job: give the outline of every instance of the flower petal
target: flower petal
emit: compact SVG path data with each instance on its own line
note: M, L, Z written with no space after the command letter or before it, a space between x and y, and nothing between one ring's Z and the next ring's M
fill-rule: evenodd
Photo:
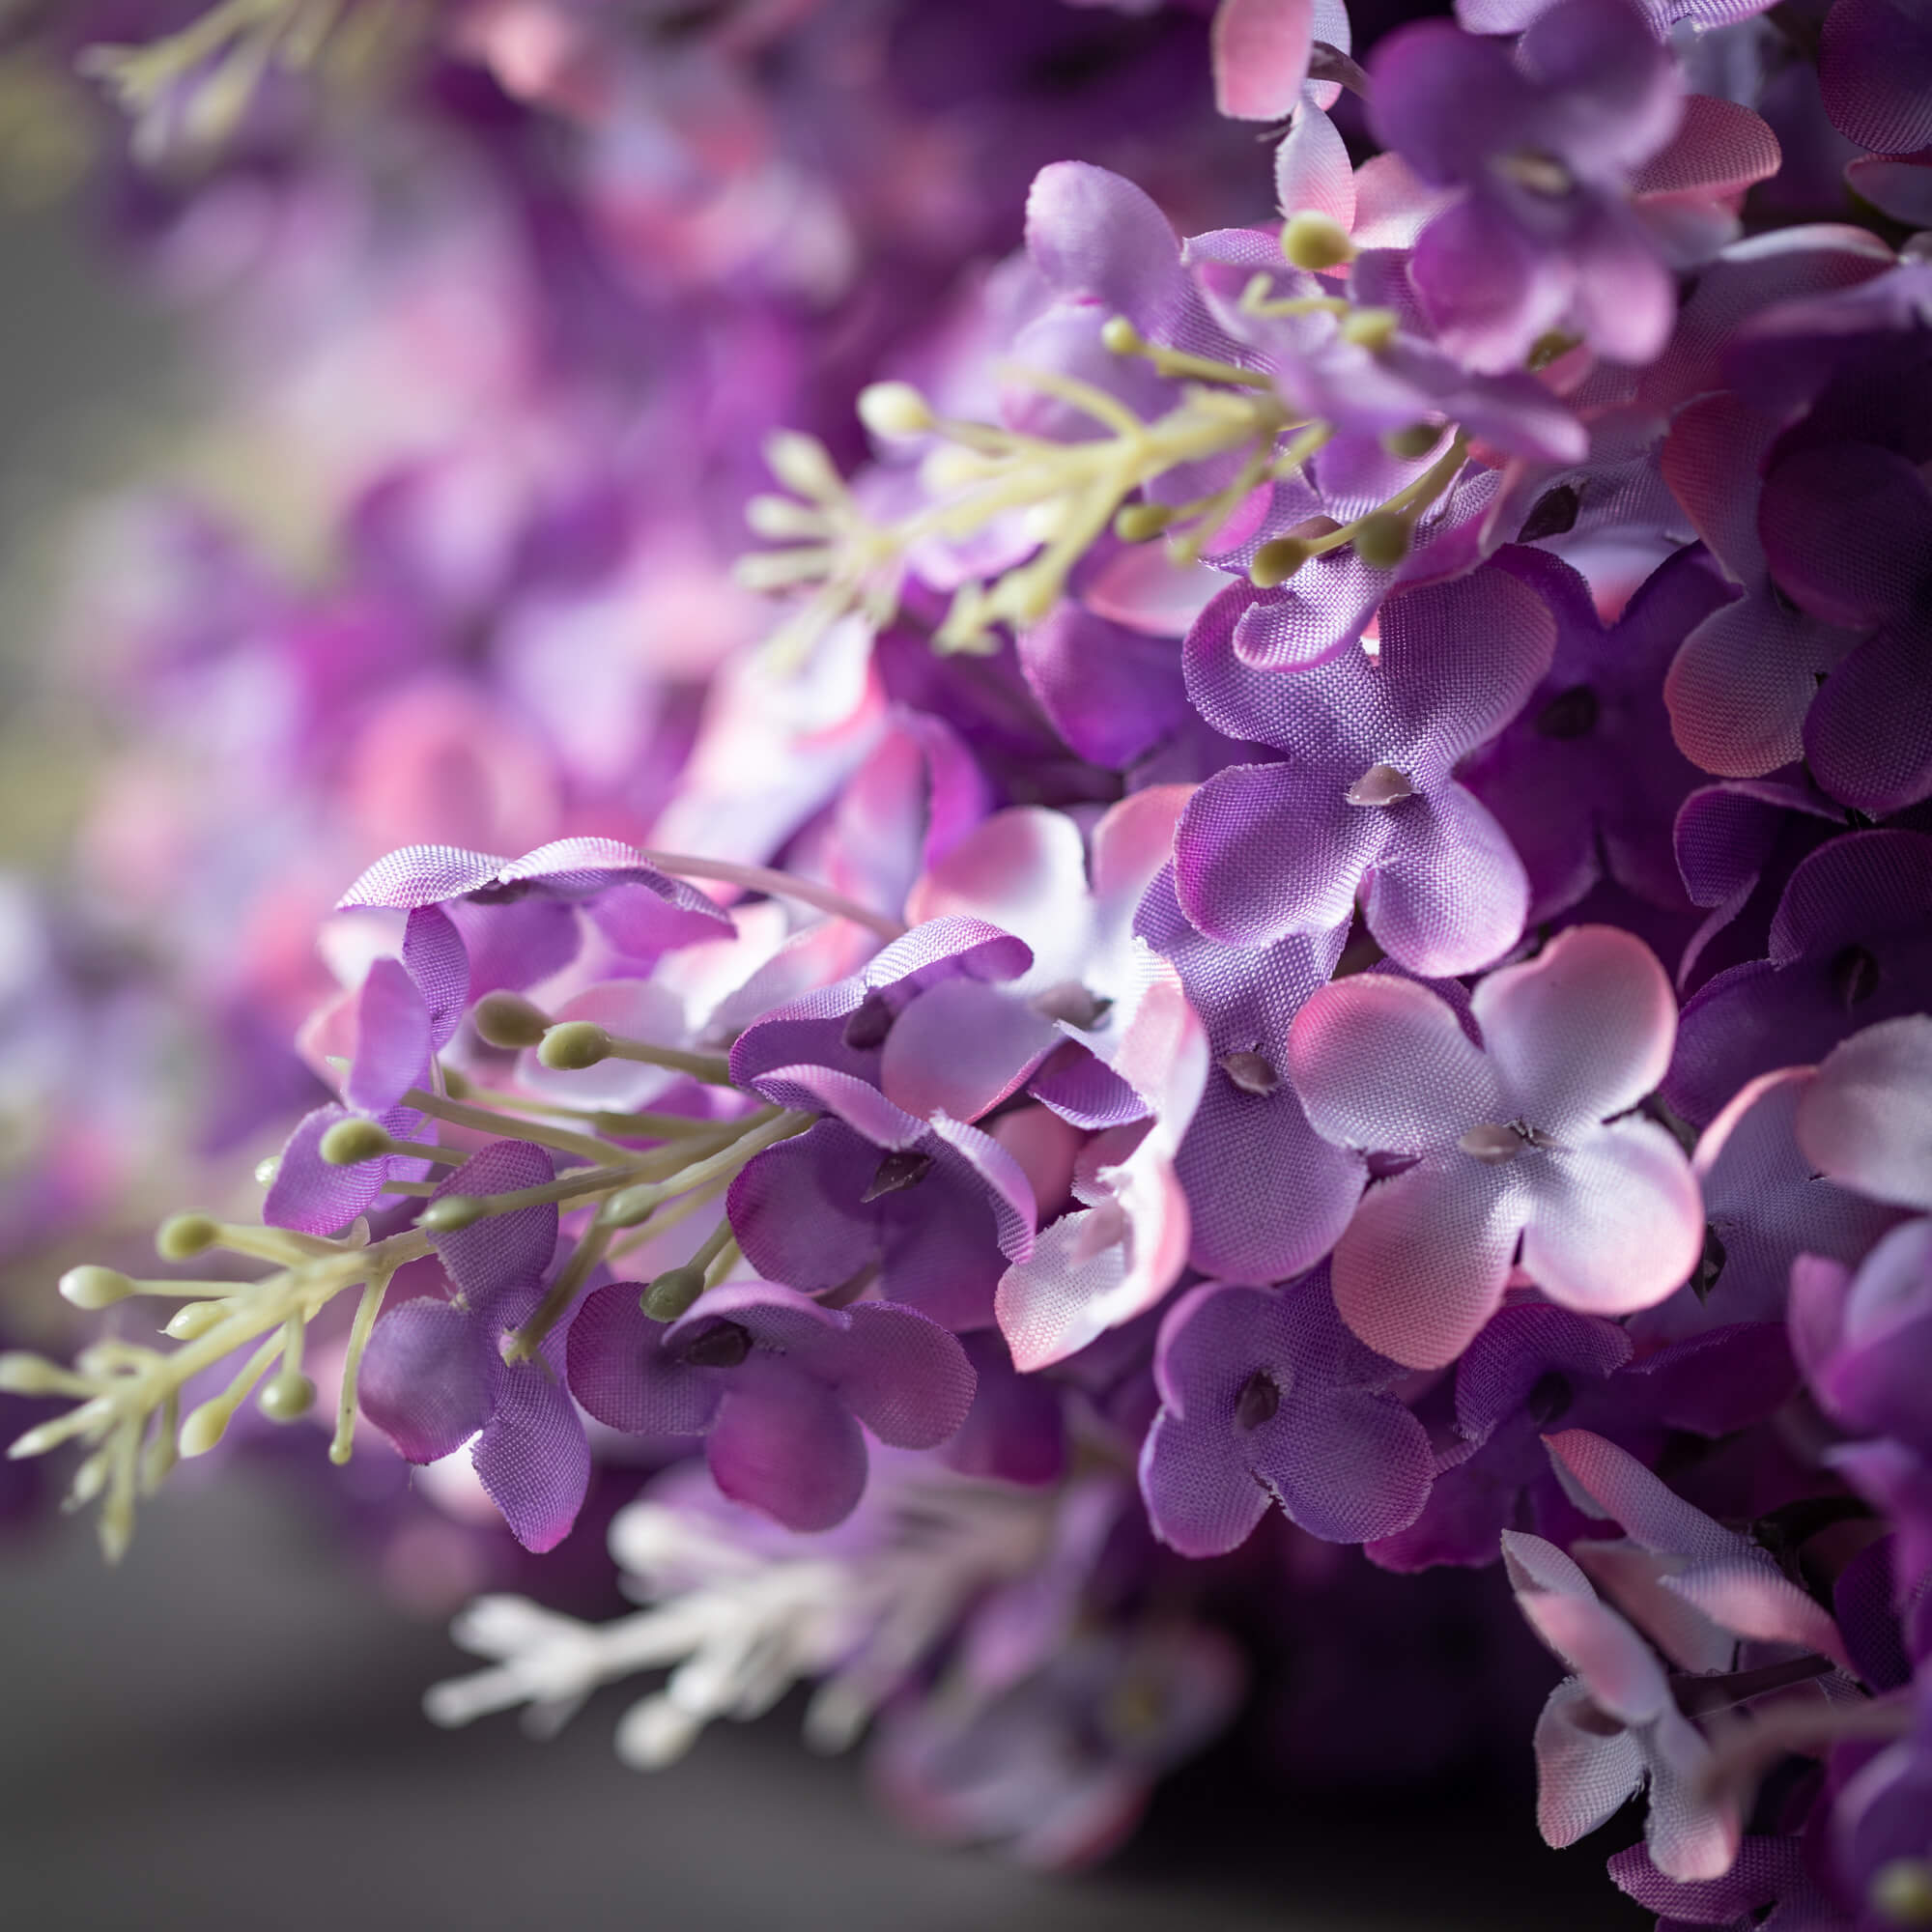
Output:
M859 1425L836 1395L809 1376L777 1373L751 1385L727 1388L706 1441L706 1458L719 1490L731 1499L758 1509L789 1528L801 1531L828 1530L851 1514L864 1491L867 1474L867 1451Z

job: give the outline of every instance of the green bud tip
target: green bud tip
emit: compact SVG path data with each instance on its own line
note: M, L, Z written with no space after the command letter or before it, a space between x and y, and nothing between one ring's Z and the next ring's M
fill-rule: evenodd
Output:
M932 429L934 417L925 398L908 383L895 381L875 383L863 389L856 402L861 420L871 434L887 440L916 436Z
M1271 588L1287 581L1307 561L1312 553L1306 541L1293 537L1280 537L1260 546L1249 572L1250 580L1259 588Z
M422 1212L418 1225L432 1233L455 1233L470 1226L486 1214L487 1202L479 1197L459 1194L446 1196L431 1201Z
M225 1400L216 1397L199 1406L183 1422L180 1436L180 1448L182 1456L191 1458L211 1451L220 1440L233 1411Z
M1394 512L1377 511L1362 518L1351 540L1353 549L1364 563L1378 569L1394 569L1406 556L1410 546L1410 527L1404 518Z
M1172 523L1174 512L1167 506L1150 501L1127 504L1117 513L1114 524L1115 534L1124 543L1145 543L1161 533Z
M353 1118L334 1122L323 1135L318 1150L324 1163L336 1166L353 1166L376 1159L388 1152L393 1144L385 1130L374 1121Z
M1873 1876L1868 1898L1875 1912L1888 1922L1903 1927L1932 1925L1932 1862L1922 1859L1903 1858L1886 1862Z
M189 1211L176 1214L164 1221L156 1235L156 1248L162 1259L173 1262L185 1261L207 1251L220 1241L220 1225L207 1213Z
M1384 434L1380 440L1385 452L1398 459L1407 461L1419 459L1433 449L1443 434L1440 425L1418 421L1410 426Z
M485 995L472 1009L471 1019L478 1036L490 1046L518 1050L537 1046L552 1023L549 1017L531 1002L513 992L498 990Z
M0 1391L23 1395L43 1395L59 1393L61 1372L56 1365L26 1351L0 1354Z
M163 1332L176 1341L190 1342L209 1332L228 1317L233 1310L217 1300L194 1301L176 1311L165 1324Z
M96 1264L84 1264L71 1269L60 1278L58 1289L62 1296L73 1306L87 1310L99 1310L113 1305L136 1293L135 1283L124 1273Z
M1399 327L1399 318L1395 311L1384 308L1362 308L1343 318L1340 332L1346 341L1372 351L1385 347L1393 338Z
M681 1265L665 1271L653 1279L640 1298L640 1308L647 1317L661 1322L671 1322L687 1312L704 1291L703 1271L689 1265Z
M259 1406L265 1415L277 1423L289 1423L307 1413L316 1401L315 1383L305 1375L284 1371L269 1381L259 1399Z
M1293 267L1311 271L1342 267L1354 259L1357 251L1347 232L1329 215L1313 210L1298 212L1285 222L1279 241L1283 255Z
M1146 345L1138 330L1126 317L1118 315L1109 320L1103 327L1101 336L1102 345L1115 355L1125 355L1140 353Z
M607 1030L591 1022L572 1021L551 1027L543 1036L537 1051L540 1064L554 1070L582 1070L597 1065L609 1057L612 1039Z

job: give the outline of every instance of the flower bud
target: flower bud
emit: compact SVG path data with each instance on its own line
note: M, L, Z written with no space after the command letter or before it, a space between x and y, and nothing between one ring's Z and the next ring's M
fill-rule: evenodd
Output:
M1292 578L1314 554L1306 540L1284 535L1260 546L1249 571L1250 581L1260 589L1274 587Z
M920 435L933 428L933 413L924 397L909 384L902 382L878 382L867 385L857 398L857 413L870 434L885 440Z
M173 1262L186 1261L217 1245L221 1233L219 1224L209 1214L191 1211L175 1214L162 1223L156 1236L156 1248L162 1259Z
M1174 521L1174 511L1166 505L1151 502L1136 502L1124 506L1117 513L1114 523L1114 533L1124 543L1140 543L1148 541L1161 533Z
M84 1264L69 1270L59 1279L58 1290L62 1296L75 1307L91 1311L104 1309L137 1293L134 1282L122 1272L95 1264Z
M182 1342L190 1342L209 1332L226 1319L232 1311L221 1301L208 1300L193 1302L176 1311L166 1323L163 1332L173 1339Z
M313 1406L317 1394L314 1382L306 1376L298 1372L285 1371L270 1380L260 1396L258 1406L264 1414L278 1424L296 1421Z
M552 1023L541 1009L518 994L497 989L478 1000L470 1015L476 1033L488 1045L505 1049L526 1049L537 1045Z
M1281 232L1281 253L1293 267L1307 270L1319 270L1340 267L1353 260L1357 252L1348 233L1330 216L1318 211L1302 210L1289 218Z
M38 1355L18 1351L0 1354L0 1392L33 1396L69 1393L71 1387L67 1371Z
M334 1123L322 1136L318 1150L323 1162L334 1166L354 1166L379 1158L390 1151L392 1144L389 1134L377 1122L367 1119L352 1118Z
M1392 340L1398 329L1400 318L1394 310L1377 307L1358 309L1343 319L1339 333L1350 343L1373 351L1382 349Z
M640 1298L640 1309L650 1320L668 1323L675 1321L689 1310L704 1290L704 1276L701 1270L687 1264L666 1270L653 1278Z
M181 1429L180 1447L183 1457L194 1457L207 1453L220 1441L232 1414L231 1406L225 1398L215 1398L202 1404L185 1418Z
M482 1197L454 1194L431 1201L423 1210L418 1224L428 1232L440 1234L455 1233L471 1226L488 1212L488 1204Z
M1873 1909L1888 1922L1901 1927L1932 1925L1932 1862L1922 1859L1899 1858L1881 1865L1871 1880L1868 1899Z
M1134 326L1125 316L1116 315L1105 324L1101 331L1101 342L1108 351L1119 355L1130 355L1141 352L1148 346Z
M1375 511L1359 520L1351 540L1352 547L1363 562L1376 569L1393 570L1405 559L1410 547L1411 532L1407 521L1395 512Z
M611 1041L611 1035L603 1027L587 1021L571 1021L551 1027L543 1036L536 1051L541 1065L554 1070L582 1070L597 1065L609 1057Z
M1404 461L1417 460L1428 453L1441 438L1443 431L1440 425L1422 420L1408 426L1385 433L1380 439L1381 446L1391 456Z
M816 438L795 431L777 431L764 441L764 459L775 477L795 495L818 501L836 499L843 495L843 484L825 447Z

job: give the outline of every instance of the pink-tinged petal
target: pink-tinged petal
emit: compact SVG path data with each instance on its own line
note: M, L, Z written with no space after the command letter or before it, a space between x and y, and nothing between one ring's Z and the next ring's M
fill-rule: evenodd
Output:
M1332 1277L1336 1305L1348 1326L1372 1349L1410 1368L1440 1368L1457 1358L1499 1304L1527 1203L1507 1168L1491 1167L1455 1152L1427 1156L1418 1166L1370 1187L1333 1253Z
M975 917L1018 936L1034 951L1037 968L1068 949L1069 932L1076 947L1083 927L1088 887L1086 852L1079 828L1063 812L1024 806L997 812L961 838L947 856L915 884L907 899L907 917L916 923L949 916Z
M1455 190L1431 186L1398 155L1389 153L1373 156L1354 173L1355 214L1352 238L1359 249L1410 249L1428 222L1447 205Z
M1490 811L1460 784L1448 783L1429 797L1406 800L1386 850L1372 866L1363 910L1370 930L1391 957L1409 971L1428 978L1450 978L1481 969L1509 950L1520 936L1529 902L1529 879L1511 840Z
M357 1384L357 1405L408 1461L424 1464L450 1454L481 1430L490 1418L490 1339L485 1329L465 1309L429 1295L389 1310L376 1325L363 1355Z
M1176 838L1176 890L1188 919L1208 937L1238 946L1262 945L1294 932L1324 931L1346 922L1352 912L1356 886L1389 838L1386 812L1350 807L1327 786L1305 779L1290 765L1233 766L1214 775L1188 802Z
M1285 217L1307 211L1325 214L1347 232L1355 227L1357 201L1356 185L1346 145L1330 118L1319 108L1303 103L1276 152L1274 176L1278 208Z
M1772 1642L1799 1644L1828 1658L1846 1671L1853 1668L1833 1619L1823 1606L1774 1568L1742 1555L1697 1566L1663 1579L1662 1587L1686 1600L1719 1626L1742 1637Z
M1029 191L1026 213L1026 246L1035 265L1056 295L1127 316L1143 333L1159 340L1186 303L1191 289L1180 266L1179 244L1165 215L1144 191L1119 175L1087 163L1067 161L1042 168Z
M1805 1089L1796 1118L1796 1136L1806 1159L1818 1170L1859 1192L1897 1206L1932 1212L1932 1017L1914 1015L1885 1021L1854 1036L1832 1052Z
M1518 1595L1519 1608L1545 1643L1577 1673L1598 1707L1628 1725L1651 1722L1670 1699L1669 1686L1653 1651L1623 1617L1594 1598L1559 1592L1535 1592Z
M1306 80L1313 37L1313 0L1219 0L1210 29L1210 53L1217 112L1228 118L1263 122L1281 121L1293 112Z
M1790 1285L1789 1322L1793 1353L1805 1378L1815 1386L1823 1381L1831 1360L1842 1344L1845 1313L1853 1279L1852 1269L1842 1263L1803 1254L1793 1263Z
M1093 891L1098 922L1103 932L1126 930L1150 883L1171 858L1177 826L1194 787L1180 783L1146 787L1109 809L1095 824L1091 836Z
M865 1491L868 1456L859 1424L830 1389L803 1375L764 1378L753 1386L727 1388L706 1441L706 1461L723 1494L762 1512L795 1531L817 1531L831 1528L850 1515Z
M1868 443L1843 442L1802 450L1779 463L1766 479L1759 510L1759 530L1773 576L1801 606L1826 622L1854 628L1880 624L1909 607L1928 569L1927 548L1932 542L1932 499L1914 467L1899 455Z
M757 1079L758 1091L777 1103L803 1111L830 1113L880 1149L900 1150L914 1147L926 1131L926 1122L891 1103L867 1082L838 1070L810 1065L777 1068Z
M1492 973L1472 995L1472 1009L1506 1093L1525 1121L1561 1141L1566 1130L1597 1122L1632 1108L1658 1086L1670 1063L1676 1033L1677 1003L1662 966L1640 938L1617 928L1590 924L1562 931L1535 959Z
M1421 1151L1451 1147L1469 1125L1508 1118L1493 1066L1468 1037L1448 1003L1416 981L1387 974L1358 975L1317 988L1296 1016L1289 1034L1289 1057L1293 1082L1311 1122L1326 1139L1367 1151Z
M999 1246L1009 1261L1022 1261L1030 1255L1037 1220L1037 1207L1024 1170L997 1141L975 1126L941 1115L933 1117L928 1129L973 1173L983 1187L993 1215Z
M1731 1797L1711 1795L1706 1775L1712 1753L1702 1735L1672 1707L1662 1712L1649 1738L1650 1804L1646 1820L1646 1843L1659 1871L1683 1882L1705 1882L1721 1878L1735 1863L1743 1834L1743 1821Z
M1227 577L1205 563L1176 564L1164 545L1152 543L1125 547L1109 559L1084 586L1081 600L1089 611L1111 624L1149 639L1179 639L1184 636L1209 601L1227 586Z
M1765 557L1757 529L1757 483L1764 459L1776 438L1777 425L1727 390L1691 399L1673 419L1659 460L1663 478L1695 531L1731 581L1750 587L1760 582ZM1715 366L1705 375L1708 382L1719 380Z
M1017 1092L1044 1059L1064 1042L1060 1029L1024 999L1005 989L963 979L942 982L918 995L899 1014L886 1039L880 1065L880 1084L889 1101L923 1120L943 1112L960 1120L976 1120Z
M1932 143L1932 19L1912 0L1839 0L1824 22L1818 55L1820 84L1829 115L1838 131L1861 147L1878 154L1906 155Z
M1634 1541L1651 1550L1713 1561L1734 1556L1744 1546L1742 1539L1677 1495L1659 1477L1628 1452L1586 1430L1569 1430L1544 1437L1553 1463L1578 1493L1596 1505L1599 1513L1616 1521Z
M1760 115L1734 101L1695 93L1685 99L1683 118L1671 141L1636 170L1630 186L1636 199L1731 197L1776 173L1782 157L1776 136Z
M1932 154L1923 151L1912 157L1866 156L1848 162L1845 169L1845 184L1856 194L1913 230L1932 227Z
M1759 590L1719 610L1687 636L1666 675L1663 693L1676 746L1697 766L1719 777L1758 778L1804 755L1804 723L1821 682L1857 640L1849 634L1828 627Z
M426 1072L431 1046L431 1021L421 991L399 959L381 957L370 965L356 1003L356 1049L343 1091L350 1105L366 1114L380 1114L396 1105Z
M1730 1669L1737 1656L1737 1638L1664 1586L1683 1559L1658 1554L1631 1542L1578 1540L1572 1551L1604 1594L1678 1668L1699 1673ZM1587 1516L1597 1506L1573 1495Z
M1609 358L1638 367L1654 359L1668 342L1676 312L1675 281L1642 224L1625 208L1605 207L1571 250L1576 275L1570 302L1576 324L1593 349Z
M1144 978L1126 1020L1113 1039L1108 1054L1110 1065L1156 1117L1151 1138L1169 1155L1179 1146L1200 1103L1209 1072L1209 1043L1203 1023L1187 1000L1175 968L1141 946L1134 956Z
M568 1393L550 1364L532 1361L505 1369L500 1376L496 1411L470 1452L477 1477L524 1548L540 1553L554 1548L573 1527L588 1489L591 1462L585 1431Z
M859 1302L847 1312L848 1329L844 1345L837 1353L836 1388L840 1398L880 1441L904 1449L930 1449L955 1435L973 1405L978 1378L958 1339L935 1322L910 1309L883 1302Z
M1579 1682L1572 1678L1555 1687L1539 1719L1533 1739L1538 1774L1537 1821L1542 1837L1552 1847L1568 1847L1607 1822L1641 1786L1645 1769L1642 1747L1629 1731L1608 1722Z
M1569 1555L1545 1539L1526 1532L1506 1529L1501 1532L1501 1551L1512 1590L1520 1596L1529 1593L1552 1593L1595 1599L1595 1592L1588 1578Z

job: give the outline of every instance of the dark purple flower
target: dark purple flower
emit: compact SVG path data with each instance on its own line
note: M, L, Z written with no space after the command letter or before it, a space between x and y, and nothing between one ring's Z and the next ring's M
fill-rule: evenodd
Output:
M1818 1062L1853 1030L1932 1006L1932 838L1905 831L1872 830L1833 839L1797 866L1771 925L1768 957L1719 973L1685 1004L1675 1053L1662 1091L1671 1108L1695 1123L1709 1122L1750 1078L1782 1066Z
M956 1330L986 1326L994 1320L994 1293L1008 1264L1031 1253L1037 1211L1030 1184L1016 1161L995 1140L976 1127L941 1116L928 1122L897 1109L860 1078L815 1065L799 1065L762 1075L760 1090L787 1104L826 1113L811 1128L754 1156L731 1182L726 1204L734 1233L753 1266L769 1279L788 1281L815 1293L840 1288L871 1269L887 1298L906 1301Z
M1833 1900L1812 1872L1804 1840L1796 1836L1747 1835L1742 1839L1734 1864L1720 1878L1687 1881L1664 1876L1642 1843L1614 1854L1607 1861L1608 1876L1638 1905L1661 1916L1662 1925L1765 1926L1796 1932L1833 1932L1849 1922L1838 1917Z
M1920 1218L1902 1225L1881 1240L1855 1274L1842 1264L1812 1256L1800 1260L1793 1271L1791 1321L1794 1347L1810 1384L1826 1411L1857 1435L1891 1437L1924 1459L1932 1460L1932 1411L1925 1395L1932 1382L1932 1220Z
M1680 552L1649 577L1611 626L1600 620L1585 582L1566 563L1540 551L1513 547L1498 554L1496 564L1533 585L1556 617L1556 641L1550 669L1512 724L1464 763L1461 779L1507 831L1531 881L1527 922L1533 925L1574 905L1605 874L1652 904L1681 906L1685 895L1671 847L1674 814L1699 775L1674 745L1661 689L1664 671L1687 632L1732 595L1698 548Z
M567 1359L570 1388L592 1415L610 1427L633 1434L704 1436L708 1465L721 1492L798 1530L827 1529L850 1516L865 1489L868 1458L861 1423L882 1441L902 1448L930 1448L949 1438L967 1417L975 1390L975 1374L957 1338L912 1310L878 1301L830 1310L788 1288L763 1283L714 1288L675 1323L660 1324L641 1313L639 1283L616 1283L588 1295L571 1326Z
M1669 143L1683 113L1682 75L1639 11L1621 0L1561 0L1535 16L1514 49L1433 20L1405 28L1383 42L1372 63L1371 123L1382 145L1400 154L1428 184L1463 188L1464 194L1423 232L1410 266L1415 286L1446 348L1482 369L1518 367L1542 334L1569 323L1605 355L1628 363L1646 363L1663 347L1674 314L1674 289L1662 261L1629 205L1628 188L1639 169Z
M1359 1198L1364 1171L1360 1158L1326 1142L1310 1126L1288 1072L1288 1031L1306 998L1334 972L1346 929L1290 937L1263 947L1239 948L1212 942L1187 922L1175 895L1171 871L1151 886L1137 917L1137 931L1179 971L1187 998L1207 1030L1213 1064L1174 1162L1190 1216L1190 1264L1217 1279L1262 1284L1286 1280L1313 1266L1340 1236Z
M1838 664L1806 713L1804 744L1812 774L1833 797L1874 815L1889 814L1932 793L1932 707L1924 703L1926 666L1932 659L1932 495L1915 465L1892 451L1858 441L1798 449L1774 467L1765 483L1758 523L1773 577L1799 606L1826 623L1873 633Z
M394 1139L411 1140L423 1117L399 1103L411 1090L430 1083L433 1060L458 1029L469 995L469 964L461 936L441 909L425 904L409 912L399 957L373 961L356 995L324 1017L324 1030L314 1043L324 1049L340 1044L348 1056L341 1090L346 1106L326 1106L305 1116L284 1147L263 1208L266 1222L316 1234L333 1234L371 1206L391 1179L421 1179L428 1171L422 1161L389 1154L350 1166L334 1166L321 1159L321 1140L334 1125L358 1114L373 1121Z
M1515 1261L1552 1299L1581 1312L1615 1315L1657 1304L1691 1272L1704 1234L1696 1184L1675 1141L1653 1122L1629 1117L1668 1065L1677 1009L1662 968L1641 942L1615 927L1577 926L1563 932L1535 959L1490 974L1470 1002L1484 1045L1475 1045L1449 1004L1427 987L1387 975L1358 975L1320 988L1300 1009L1290 1038L1293 1078L1314 1126L1340 1146L1420 1158L1369 1188L1334 1253L1334 1291L1343 1317L1364 1341L1412 1367L1441 1367L1458 1356L1498 1306Z
M1836 0L1824 23L1818 48L1819 77L1825 104L1834 128L1861 146L1881 155L1907 155L1932 144L1932 16L1920 0Z
M554 1206L536 1206L489 1218L435 1239L440 1260L457 1293L451 1299L424 1296L391 1309L378 1321L362 1359L357 1393L363 1410L411 1463L434 1463L474 1438L471 1454L477 1476L520 1542L534 1552L551 1549L569 1532L586 1493L591 1464L583 1425L562 1382L566 1331L554 1329L532 1360L507 1362L502 1344L536 1310L555 1245L558 1215ZM498 1141L486 1146L438 1186L438 1194L493 1194L546 1184L555 1177L550 1154L527 1142Z
M1422 1424L1387 1388L1404 1371L1357 1343L1337 1317L1325 1269L1280 1291L1209 1283L1185 1293L1163 1320L1153 1371L1163 1406L1142 1447L1141 1486L1156 1536L1189 1557L1219 1555L1245 1542L1273 1501L1300 1527L1326 1541L1358 1543L1392 1534L1414 1520L1428 1495L1435 1463Z
M1306 672L1255 671L1239 660L1236 635L1255 593L1236 584L1213 602L1186 643L1189 696L1211 724L1231 736L1273 746L1288 762L1235 767L1208 781L1188 804L1176 839L1176 886L1186 916L1209 937L1245 948L1346 925L1362 888L1367 924L1387 952L1409 971L1432 977L1466 972L1496 958L1520 934L1529 891L1521 864L1496 822L1451 775L1458 761L1512 719L1548 668L1555 626L1543 600L1507 573L1488 567L1472 577L1408 591L1383 607L1378 656L1351 649Z

